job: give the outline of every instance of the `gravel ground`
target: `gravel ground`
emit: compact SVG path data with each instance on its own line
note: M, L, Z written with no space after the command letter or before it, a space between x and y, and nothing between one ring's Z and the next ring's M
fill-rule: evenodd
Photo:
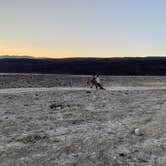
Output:
M166 119L166 88L161 89L152 87L150 88L140 89L140 87L130 87L132 82L126 82L122 85L128 85L128 88L118 88L124 80L117 77L109 90L101 91L90 90L86 88L57 88L41 90L41 88L31 89L27 89L1 90L0 95L0 166L91 166L166 166ZM165 78L157 77L147 79L126 77L126 80L133 80L132 84L137 81L136 85L140 85L140 79L151 82L160 80L165 81ZM10 88L21 87L21 82L17 82L11 81ZM37 88L37 83L41 87L45 84L39 81L35 83ZM22 83L22 87L30 87L24 84L26 79ZM29 85L34 85L33 81L29 81ZM9 88L6 82L6 88ZM4 84L3 80L0 85ZM114 77L110 77L112 80Z

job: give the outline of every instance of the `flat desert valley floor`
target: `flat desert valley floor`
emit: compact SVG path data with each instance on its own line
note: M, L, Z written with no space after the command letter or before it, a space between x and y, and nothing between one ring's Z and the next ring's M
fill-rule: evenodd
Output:
M0 79L0 166L166 166L166 77L129 77L101 76L103 84L106 88L106 91L91 89L86 86L86 82L90 77L86 76L52 75L28 74L1 74Z

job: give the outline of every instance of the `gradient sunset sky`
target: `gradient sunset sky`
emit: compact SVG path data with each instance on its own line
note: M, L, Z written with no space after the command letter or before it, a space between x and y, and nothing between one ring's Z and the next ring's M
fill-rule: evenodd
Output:
M56 58L67 57L114 57L159 56L166 56L166 0L0 0L0 55L27 55L39 57L52 57Z

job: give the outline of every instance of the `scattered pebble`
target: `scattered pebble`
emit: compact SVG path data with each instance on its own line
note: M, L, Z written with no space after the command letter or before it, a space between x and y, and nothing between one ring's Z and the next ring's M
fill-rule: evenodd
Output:
M143 135L142 131L138 128L137 127L134 131L134 133L136 136L140 136Z

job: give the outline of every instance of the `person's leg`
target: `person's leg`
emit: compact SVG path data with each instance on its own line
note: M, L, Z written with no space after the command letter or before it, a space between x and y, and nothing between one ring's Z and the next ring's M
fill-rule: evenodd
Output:
M100 89L105 90L100 83L98 85Z
M102 87L102 84L100 88L103 90L104 90L106 89Z
M96 90L99 90L100 89L99 84L100 83L96 83Z

